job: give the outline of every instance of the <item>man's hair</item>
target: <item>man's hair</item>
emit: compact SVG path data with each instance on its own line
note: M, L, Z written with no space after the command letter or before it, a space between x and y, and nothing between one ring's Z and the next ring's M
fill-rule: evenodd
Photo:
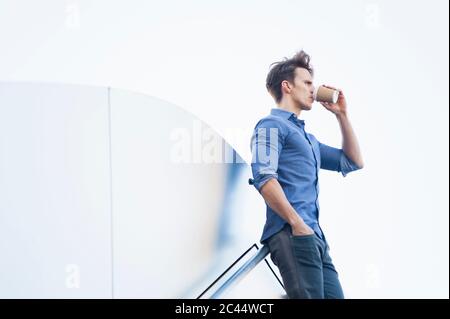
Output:
M282 61L271 63L271 68L267 76L266 81L266 87L268 91L275 99L277 103L281 101L282 97L281 82L286 80L292 83L294 82L295 74L295 70L297 67L304 68L313 76L314 74L313 68L310 64L310 56L302 50L300 52L296 53L293 57L289 59L285 57Z

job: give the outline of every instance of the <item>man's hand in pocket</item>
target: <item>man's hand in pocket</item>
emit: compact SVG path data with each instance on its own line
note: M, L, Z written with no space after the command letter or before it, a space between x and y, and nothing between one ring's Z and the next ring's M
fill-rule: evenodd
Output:
M292 229L292 235L295 236L304 236L314 234L314 232L307 224L302 221L293 225L291 225Z

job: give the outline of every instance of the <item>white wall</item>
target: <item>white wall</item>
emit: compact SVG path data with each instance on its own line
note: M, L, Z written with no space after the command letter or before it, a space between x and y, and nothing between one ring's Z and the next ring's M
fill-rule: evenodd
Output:
M1 298L109 298L111 294L112 275L111 270L111 211L110 176L109 159L109 147L107 90L60 85L2 84L0 88L0 292Z
M218 145L231 149L220 136L191 114L169 103L143 95L118 90L67 85L0 83L0 249L0 296L6 298L151 298L196 297L238 257L259 238L263 222L260 212L263 208L256 191L246 183L251 174L249 166L244 163L208 162L208 154L218 151L207 147ZM254 296L255 284L260 297L279 297L283 291L265 264L261 264L252 279L233 293L235 297ZM198 143L200 153L190 152L187 163L178 161L176 146L185 143L176 132L186 132L188 147ZM234 164L238 169L231 185L227 174ZM192 161L198 155L199 162Z

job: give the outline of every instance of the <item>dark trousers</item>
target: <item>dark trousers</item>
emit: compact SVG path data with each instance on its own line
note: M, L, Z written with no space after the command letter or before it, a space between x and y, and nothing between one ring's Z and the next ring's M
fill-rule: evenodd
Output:
M329 255L329 247L325 239L321 239L317 234L302 236L293 236L290 224L286 224L282 230L269 238L267 244L269 248L271 259L280 271L287 294L290 299L343 299L344 295L339 281L337 272Z

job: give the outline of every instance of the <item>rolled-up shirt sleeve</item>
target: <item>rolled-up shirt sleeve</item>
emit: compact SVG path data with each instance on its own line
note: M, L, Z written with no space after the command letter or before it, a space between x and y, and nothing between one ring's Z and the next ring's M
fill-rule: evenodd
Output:
M319 142L320 153L321 159L321 169L330 170L340 172L344 177L350 172L360 169L360 167L353 162L350 158L348 158L342 149L335 148Z
M263 185L272 178L278 179L278 161L283 147L285 134L283 126L276 120L272 119L261 119L256 125L252 135L251 142L252 161L251 164L253 179L253 186L260 192Z

